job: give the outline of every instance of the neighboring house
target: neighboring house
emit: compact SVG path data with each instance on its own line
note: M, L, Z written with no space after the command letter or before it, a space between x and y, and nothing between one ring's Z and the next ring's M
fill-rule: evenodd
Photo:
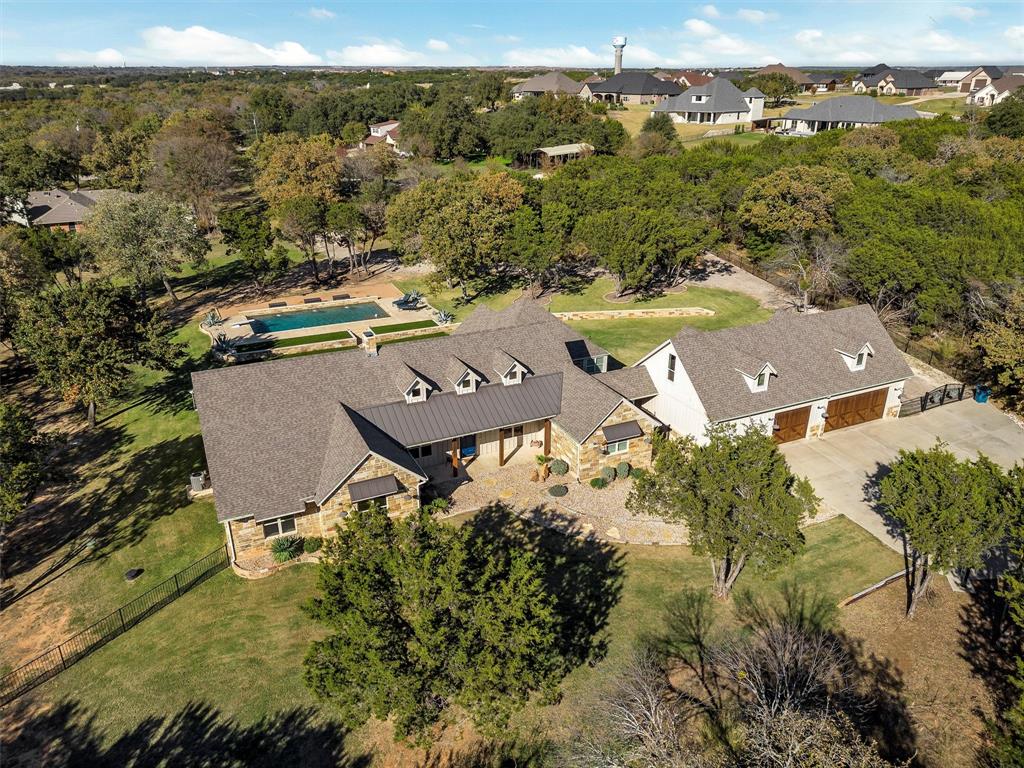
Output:
M762 119L765 97L760 91L754 88L742 91L728 80L716 77L707 84L689 88L684 93L664 100L652 109L652 114L663 112L668 113L674 122L722 125L726 124L745 123Z
M874 90L880 95L920 96L941 93L940 89L932 79L927 77L920 72L912 70L894 70L890 69L855 79L853 83L853 89L855 93L861 94Z
M952 88L959 88L960 83L966 78L969 72L964 70L946 71L942 72L935 77L935 84L941 87Z
M754 75L779 74L785 75L791 78L797 85L798 91L803 92L814 92L816 88L815 84L809 76L800 70L779 63L763 67L755 71Z
M1024 87L1024 75L1009 75L989 83L967 97L967 102L977 106L991 106L1001 102L1020 89Z
M98 200L107 195L117 191L108 189L67 191L59 189L29 192L26 201L24 215L11 217L16 221L24 225L69 231L80 231L87 216Z
M526 96L537 96L548 93L558 96L570 95L575 96L579 94L582 86L580 82L573 80L561 72L553 71L529 79L519 83L512 87L511 91L513 100L519 100Z
M603 82L605 78L599 75L595 72L581 81L581 85L586 85Z
M653 74L654 77L660 80L665 81L669 81L676 82L674 77L672 73L667 72L663 71L658 71Z
M570 144L537 148L531 154L531 166L546 169L557 167L567 162L589 156L594 153L594 147L587 143L582 142Z
M735 83L742 81L752 74L749 70L723 70L714 74L713 77L725 79Z
M657 392L645 370L633 368L607 372L608 354L533 302L519 301L501 312L479 307L452 335L377 347L370 338L364 351L348 351L207 370L193 374L193 386L218 518L224 527L233 560L264 557L274 537L287 534L330 536L352 508L377 503L394 515L409 514L420 505L423 484L470 478L480 468L496 469L512 461L525 473L540 453L567 462L570 480L588 481L624 461L641 468L651 467L651 436L663 425L640 406Z
M804 92L819 93L833 92L846 87L844 76L838 73L818 72L809 72L807 75L811 82L810 87Z
M682 90L678 84L670 81L662 81L645 72L621 72L599 83L585 84L580 92L580 96L590 101L627 104L656 104L668 97L678 95Z
M781 131L799 135L811 135L825 130L871 126L898 120L918 119L922 116L911 106L886 104L870 96L840 96L823 100L808 108L795 108L788 111L781 120Z
M958 85L959 92L969 94L979 90L993 81L1002 78L1005 74L1002 68L990 65L977 67L966 74L960 81Z
M695 86L704 85L712 80L713 77L702 72L690 70L680 70L673 73L673 80L680 85L687 88Z
M411 156L410 152L403 150L400 145L400 120L389 120L369 126L370 134L358 143L360 149L368 149L380 143L386 143L395 153L404 157Z
M765 323L707 332L686 328L636 364L647 369L659 394L645 406L676 433L702 440L709 425L732 424L741 430L753 426L773 435L778 443L818 436L825 432L873 420L898 417L904 382L914 374L869 305L863 305L829 312L803 314L779 313Z

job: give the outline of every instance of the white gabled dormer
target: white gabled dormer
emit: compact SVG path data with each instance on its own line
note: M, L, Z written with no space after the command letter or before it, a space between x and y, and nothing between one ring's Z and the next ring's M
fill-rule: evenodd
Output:
M864 370L866 366L867 358L874 355L874 351L870 343L865 343L860 350L853 354L837 349L836 350L842 357L850 371L857 371Z
M396 379L396 382L407 403L413 403L424 402L427 398L431 386L421 377L407 365L403 365L401 370Z
M752 376L742 371L739 371L743 377L750 391L754 393L767 391L771 375L778 376L778 373L770 363L766 362L762 368L756 374Z
M480 377L476 375L473 371L467 370L462 378L456 384L456 393L461 395L475 392L480 384Z
M502 350L496 350L494 358L494 370L501 378L502 384L506 386L518 384L522 382L528 372L526 366Z
M476 371L459 358L453 356L449 361L447 371L447 376L458 395L475 393L482 382L482 376Z

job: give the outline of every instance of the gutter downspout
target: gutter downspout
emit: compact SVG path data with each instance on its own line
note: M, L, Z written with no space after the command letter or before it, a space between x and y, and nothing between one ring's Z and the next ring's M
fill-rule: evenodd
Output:
M226 534L226 539L229 547L230 561L233 566L236 562L236 551L230 526L230 521L224 521L223 524Z

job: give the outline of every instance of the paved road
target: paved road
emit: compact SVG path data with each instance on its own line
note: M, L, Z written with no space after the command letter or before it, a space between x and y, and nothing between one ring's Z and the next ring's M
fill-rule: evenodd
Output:
M980 451L1005 467L1024 460L1024 430L992 405L982 405L969 400L939 407L911 417L870 423L828 433L822 438L785 444L781 448L796 473L808 477L825 505L845 515L897 551L902 552L902 545L888 530L884 520L865 498L865 484L894 459L899 449L928 448L939 438L948 444L950 449L961 458L974 457Z

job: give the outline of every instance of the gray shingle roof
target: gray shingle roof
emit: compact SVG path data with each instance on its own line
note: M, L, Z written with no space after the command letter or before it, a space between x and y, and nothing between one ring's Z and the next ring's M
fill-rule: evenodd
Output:
M118 190L78 190L70 192L58 189L43 191L35 191L27 193L26 210L28 221L34 225L52 225L73 223L77 224L83 221L99 199Z
M593 375L595 378L630 400L635 400L653 396L657 394L657 390L646 368L642 366L636 366L614 370Z
M255 515L262 519L301 510L305 500L322 498L350 473L366 454L364 447L417 474L422 472L402 446L399 434L385 434L401 413L452 419L432 426L429 436L459 433L471 417L476 399L503 415L475 416L470 428L503 426L549 415L575 440L587 438L623 399L621 394L579 368L571 360L591 354L606 354L542 308L530 302L519 302L500 312L476 310L456 333L448 336L383 346L375 358L357 350L291 358L197 372L192 378L219 520ZM446 374L453 356L483 375L480 388L476 393L457 395ZM504 387L493 370L496 349L525 365L531 373L522 384ZM433 387L426 403L407 404L395 385L413 371ZM405 440L424 433L397 426ZM446 400L458 405L458 412L447 411Z
M712 422L729 420L906 379L914 375L870 306L861 305L833 311L809 314L779 313L767 322L710 332L700 332L688 327L671 339L677 354ZM767 391L751 393L741 372L754 377L768 363L779 375L770 377ZM855 355L867 342L875 350L862 371L851 371L838 350Z
M826 99L810 107L803 109L790 109L783 118L794 120L812 120L832 122L847 122L867 124L875 124L898 120L915 119L920 116L913 106L885 104L872 97L851 95Z
M539 93L543 92L554 93L579 94L583 84L574 80L560 72L553 71L542 75L536 76L515 85L511 88L512 93Z
M599 83L594 83L589 85L591 93L608 93L638 95L661 95L672 96L678 94L682 91L679 85L671 81L662 81L645 72L622 72Z
M927 77L920 72L913 70L906 70L886 69L861 78L868 87L877 86L888 77L892 76L893 83L898 88L902 89L935 88L934 79Z
M730 81L724 78L716 77L706 84L692 87L681 94L667 99L654 107L652 111L667 112L728 113L737 112L749 112L750 108L745 100L745 96L764 98L763 93L753 88L743 92ZM703 102L694 101L696 96L707 96Z

